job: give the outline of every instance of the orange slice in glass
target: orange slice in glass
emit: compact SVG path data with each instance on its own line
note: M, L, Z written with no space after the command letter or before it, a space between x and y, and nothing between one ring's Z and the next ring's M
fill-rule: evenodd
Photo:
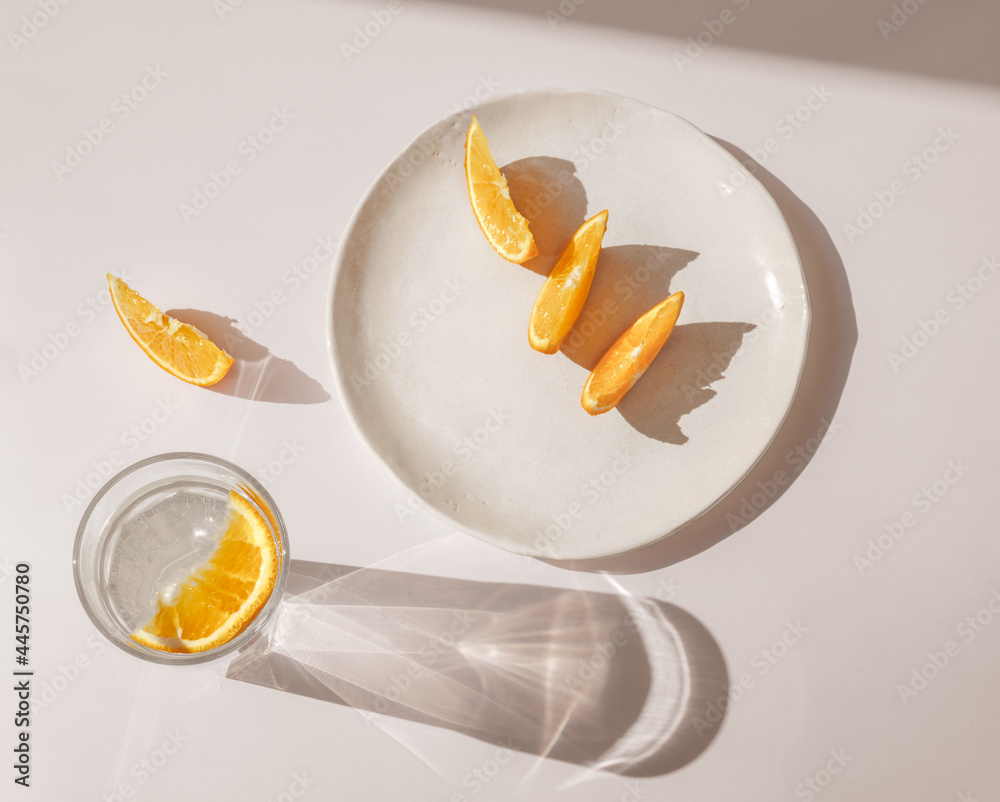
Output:
M279 564L273 537L265 519L247 499L231 490L226 529L216 549L208 560L192 572L168 598L161 597L157 602L157 611L149 621L131 634L133 640L152 649L175 653L193 653L205 651L226 643L247 627L267 600L275 586Z
M674 328L684 301L684 293L676 292L646 313L627 329L606 352L592 371L584 387L581 402L585 410L592 415L602 414L615 407L633 387L647 369L666 342Z
M490 152L487 140L474 115L467 134L465 149L465 169L470 201L479 226L495 251L506 260L517 263L522 263L537 255L538 251L526 220L516 209L511 199L506 180L500 171Z
M133 290L121 279L107 274L111 297L119 317L132 338L157 365L178 378L195 385L206 386L214 384L224 377L234 362L232 357L209 340L207 336L196 328L163 314L160 309Z
M588 220L579 228L567 244L538 295L530 318L528 336L531 347L546 354L552 354L558 351L583 309L592 283L608 217L608 211L604 210Z

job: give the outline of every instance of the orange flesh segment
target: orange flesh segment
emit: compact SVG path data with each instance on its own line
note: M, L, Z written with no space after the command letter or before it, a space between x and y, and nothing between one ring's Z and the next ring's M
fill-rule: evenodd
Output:
M684 301L684 293L676 292L646 313L621 335L602 357L589 376L583 391L581 402L585 410L592 415L598 415L608 411L616 406L641 377L666 342L674 328Z
M121 279L107 274L111 297L119 317L132 338L157 365L178 378L195 385L206 386L214 384L224 377L234 362L232 357L209 340L207 336L196 328L163 314L161 310L132 289Z
M531 348L550 355L557 352L583 310L594 276L608 217L608 211L604 210L583 223L567 244L538 295L530 318L528 335Z
M249 625L274 589L279 563L271 532L263 516L243 497L231 490L227 527L211 557L187 577L171 601L158 600L156 612L147 623L133 632L131 637L139 643L153 649L175 653L194 653L204 651L226 643Z
M510 197L506 179L500 171L490 152L487 140L474 115L467 134L465 149L465 169L470 201L479 226L495 251L506 260L521 264L539 253L529 228L527 221L516 209Z

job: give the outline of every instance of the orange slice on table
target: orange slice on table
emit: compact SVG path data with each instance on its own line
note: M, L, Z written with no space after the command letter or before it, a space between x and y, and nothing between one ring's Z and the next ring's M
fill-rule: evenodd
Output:
M487 140L474 115L467 134L465 149L465 171L471 204L479 226L495 251L503 258L516 263L522 263L537 255L538 251L526 220L517 210L511 200L506 180L500 171L490 152Z
M175 653L193 653L205 651L226 643L246 628L267 600L275 586L279 564L272 534L264 518L246 498L231 490L227 527L211 557L182 582L170 598L157 600L157 611L149 621L131 634L133 640L152 649Z
M121 279L107 274L111 297L118 315L133 339L157 365L178 378L195 385L206 386L214 384L224 377L234 362L232 357L209 340L207 336L196 328L168 316L132 289Z
M627 329L606 352L592 371L584 387L581 402L585 410L592 415L598 415L608 411L616 406L641 377L666 342L674 328L684 301L684 293L676 292L646 313Z
M538 295L530 318L528 336L531 347L546 354L552 354L558 351L583 309L592 283L608 217L608 211L604 210L588 220L579 228L567 244Z

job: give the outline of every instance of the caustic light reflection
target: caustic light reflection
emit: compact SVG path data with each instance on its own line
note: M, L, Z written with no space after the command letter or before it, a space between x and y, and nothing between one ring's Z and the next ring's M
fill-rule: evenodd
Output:
M230 677L349 705L363 711L444 727L529 753L623 774L646 775L675 770L705 749L715 733L691 725L709 694L726 685L725 665L712 637L694 618L673 606L652 599L523 585L481 583L364 569L316 585L285 602L270 637L232 662Z

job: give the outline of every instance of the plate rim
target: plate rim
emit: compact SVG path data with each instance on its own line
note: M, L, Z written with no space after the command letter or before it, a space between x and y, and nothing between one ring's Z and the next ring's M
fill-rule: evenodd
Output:
M478 104L459 110L433 121L412 138L386 162L358 201L344 228L331 264L326 310L327 351L337 392L352 429L365 448L406 492L417 495L424 503L420 507L459 531L473 536L483 542L514 554L555 562L583 562L621 556L635 552L666 540L701 518L724 501L754 469L769 451L786 422L799 392L807 361L812 324L812 305L801 255L790 226L776 199L751 170L713 137L684 117L641 100L612 91L596 88L535 87L524 88L494 96ZM754 460L705 508L653 539L623 549L619 548L591 550L584 554L553 557L525 547L529 544L505 541L488 531L460 522L419 495L391 466L363 432L346 386L346 379L337 352L334 312L338 282L344 266L345 249L362 213L389 171L411 147L446 122L459 119L482 108L527 95L571 95L596 96L626 102L673 119L695 134L699 140L745 175L747 183L755 186L774 215L794 259L802 285L802 313L797 375L780 419Z

